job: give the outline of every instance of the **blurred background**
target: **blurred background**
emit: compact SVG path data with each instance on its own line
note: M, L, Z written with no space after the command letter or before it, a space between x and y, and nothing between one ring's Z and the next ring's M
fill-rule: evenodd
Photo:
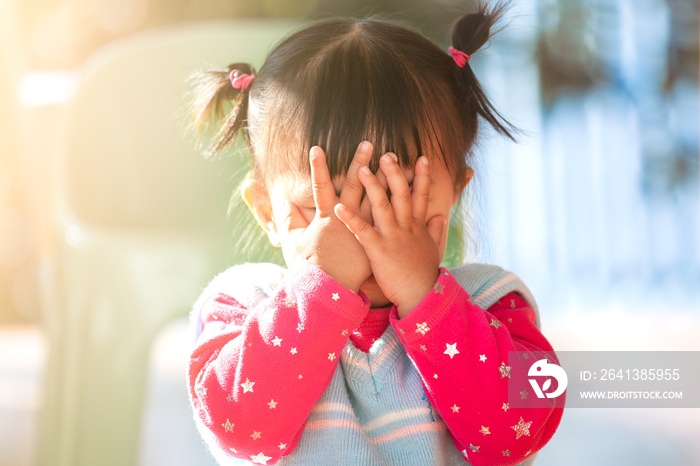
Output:
M169 74L181 81L170 85L147 65L155 59L129 60L141 42L164 47L165 38L179 37L183 56L207 48L188 47L188 37L200 45L237 24L253 39L262 30L258 55L301 20L338 15L383 15L411 24L448 49L450 24L472 3L458 0L261 0L0 0L0 464L127 464L160 465L214 464L196 435L187 405L184 374L190 342L185 316L198 291L216 272L240 259L233 249L245 232L235 215L227 216L228 196L243 168L236 156L211 162L195 161L191 137L161 137L162 147L149 139L163 126L144 105L118 106L138 96L137 86L163 82L168 117L178 114L188 72L209 64L223 66L247 53L244 39L230 44L237 53L211 52ZM469 258L498 264L519 274L538 297L545 334L557 350L700 350L700 158L698 2L693 0L520 0L512 6L506 27L471 63L501 112L524 131L516 145L485 131L475 165L476 176L467 201ZM700 409L586 410L567 410L560 431L541 453L537 465L699 465ZM114 406L123 392L139 422L95 416L103 404ZM118 451L134 450L122 456L105 451L103 460L95 461L95 451L121 437L130 437ZM162 152L161 159L128 161L127 153ZM187 133L179 115L168 131ZM151 311L163 302L158 292L167 293L168 311ZM124 339L139 342L124 349Z

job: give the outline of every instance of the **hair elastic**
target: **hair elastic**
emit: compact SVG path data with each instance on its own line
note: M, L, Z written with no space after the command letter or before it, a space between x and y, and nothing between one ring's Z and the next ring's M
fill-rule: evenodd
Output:
M229 73L229 79L233 88L237 89L241 89L241 91L245 91L249 86L254 79L256 77L245 73L238 75L237 76L238 70L234 69Z
M453 59L457 65L461 68L463 68L471 58L471 56L467 54L452 47L449 47L449 51Z

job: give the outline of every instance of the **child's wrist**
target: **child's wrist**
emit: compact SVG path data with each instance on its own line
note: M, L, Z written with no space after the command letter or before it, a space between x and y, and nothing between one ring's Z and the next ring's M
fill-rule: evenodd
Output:
M362 282L348 274L337 271L334 267L329 267L321 261L314 254L305 259L315 266L339 284L351 291L357 294L363 282Z
M421 282L420 286L411 287L410 292L404 295L398 302L394 302L397 308L397 312L399 319L403 318L419 305L433 288L439 277L439 269L436 269L432 277Z

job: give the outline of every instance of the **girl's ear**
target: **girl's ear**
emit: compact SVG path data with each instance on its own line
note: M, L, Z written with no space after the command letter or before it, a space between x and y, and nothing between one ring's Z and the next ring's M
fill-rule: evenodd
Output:
M474 175L474 171L471 167L467 167L465 171L465 178L459 182L460 180L455 184L455 188L453 200L453 205L458 201L463 191L469 183Z
M260 183L248 177L246 177L241 186L241 194L245 203L249 208L258 223L267 235L271 244L275 247L279 247L281 245L277 228L274 221L273 212L269 196L266 190L262 187Z

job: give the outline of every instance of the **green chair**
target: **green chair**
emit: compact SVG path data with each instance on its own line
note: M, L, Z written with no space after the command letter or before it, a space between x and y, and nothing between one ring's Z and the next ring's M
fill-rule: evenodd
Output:
M76 97L68 106L62 137L52 161L51 200L53 248L45 294L44 329L48 348L39 431L39 465L83 466L136 465L151 341L163 326L174 319L186 315L205 283L228 265L238 262L226 209L237 183L229 165L238 159L206 161L196 152L193 137L187 135L186 79L194 70L246 60L259 67L275 42L293 29L290 22L266 20L239 20L177 25L139 33L103 47L84 64Z

